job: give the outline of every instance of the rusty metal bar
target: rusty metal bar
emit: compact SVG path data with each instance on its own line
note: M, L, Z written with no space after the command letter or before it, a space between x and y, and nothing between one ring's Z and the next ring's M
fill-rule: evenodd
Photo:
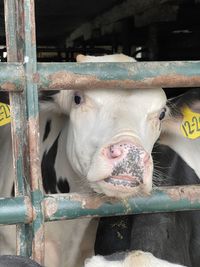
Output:
M22 64L18 63L16 63L16 59L14 60L12 60L12 63L0 63L0 90L2 91L15 92L22 91L24 87L24 69ZM10 26L8 29L8 25L12 25L7 18L6 27L6 32L10 31ZM8 49L8 62L11 62L11 59L12 57L9 56L10 52ZM8 44L9 40L10 42L12 40L7 38L7 43L11 50L11 45ZM10 11L7 7L7 12ZM6 3L9 3L9 1L7 0ZM5 9L7 5L5 3Z
M114 89L123 88L131 89L134 88L144 88L167 87L185 87L200 86L200 61L179 61L173 62L147 62L125 63L81 63L38 63L38 74L35 80L38 84L38 88L42 90L47 89L55 90L62 89L75 89L116 88Z
M37 85L35 82L34 78L36 75L37 70L36 47L35 24L35 13L34 0L23 0L24 24L24 36L25 34L24 42L25 46L24 51L24 66L25 70L26 92L27 114L28 145L29 159L30 164L29 169L29 174L31 186L31 196L33 208L34 215L34 219L32 223L33 236L32 247L32 258L39 263L43 265L44 263L44 220L42 203L43 197L43 190L42 183L40 166L39 145L40 141L39 136L39 119L38 100L38 96Z
M21 61L24 65L23 78L21 73L18 78L22 78L13 86L12 74L18 72L18 67L11 72L9 69L11 78L7 81L4 75L4 83L1 89L11 91L21 90L24 83L26 89L23 94L19 95L11 93L11 101L12 117L14 121L12 124L12 131L15 169L16 183L16 193L19 195L29 195L27 181L31 180L31 197L35 216L31 225L22 225L18 226L18 245L19 249L18 253L22 255L31 256L31 248L32 250L32 258L43 265L44 253L44 233L42 203L42 190L39 157L39 134L38 111L38 99L37 86L34 82L34 78L36 71L36 54L35 33L34 10L34 0L28 0L18 1L16 0L5 0L5 13L8 59L8 61ZM27 110L25 105L24 98L27 104ZM24 138L28 135L28 139ZM6 64L8 69L9 64ZM26 160L22 160L26 157Z
M38 63L38 74L35 80L38 82L38 88L41 90L77 89L84 89L107 88L105 89L113 88L117 89L124 88L130 89L137 88L173 87L191 87L200 86L200 61L179 61L175 62L147 62L125 63L53 63Z
M43 200L45 208L45 221L53 221L73 219L84 217L93 217L108 216L132 214L164 212L170 212L192 210L200 210L200 185L193 185L191 186L161 187L154 189L151 195L144 197L140 197L130 198L126 200L120 200L112 198L92 195L72 193L73 194L62 194L46 195ZM8 198L0 199L0 214L4 215L0 217L0 224L31 223L34 219L31 210L31 199L20 196L15 198Z
M121 215L145 213L160 212L169 212L191 210L196 210L200 209L200 185L196 186L186 186L166 187L162 187L155 189L150 196L144 197L137 197L119 201L111 198L77 194L76 193L70 194L49 195L45 196L45 221L53 221L79 218L82 217L92 217Z
M147 62L125 63L54 63L37 63L37 71L34 72L32 77L33 83L38 85L38 90L62 90L106 88L108 89L113 88L117 89L124 88L130 89L137 88L145 88L166 87L170 88L177 87L196 87L200 86L200 61L179 61L169 62ZM5 63L0 63L0 90L9 91L21 91L24 83L24 77L23 68L21 64L12 65ZM12 85L10 87L4 84L9 81ZM29 61L29 57L25 59Z
M11 92L10 95L11 114L12 120L11 126L12 130L12 138L13 156L15 180L15 196L21 196L25 195L30 197L29 189L27 185L28 174L27 172L28 168L26 158L26 146L27 142L26 133L26 110L25 93L18 94ZM22 7L23 1L11 0L4 0L5 16L6 35L7 51L7 58L8 62L24 62L24 34L23 5ZM31 256L32 242L31 226L22 224L17 224L17 240L16 245L17 254L24 256ZM13 88L20 90L24 89L25 84L24 81L24 69L21 65L14 63L4 63L3 65L13 78L13 82L4 81L10 91ZM1 217L7 218L5 212L1 210ZM17 198L13 200L13 208L17 205L15 205ZM0 72L4 79L7 78L5 74ZM12 65L13 70L7 69ZM23 206L16 211L18 212L24 207ZM17 78L21 78L22 79L16 82ZM32 209L27 207L31 213Z

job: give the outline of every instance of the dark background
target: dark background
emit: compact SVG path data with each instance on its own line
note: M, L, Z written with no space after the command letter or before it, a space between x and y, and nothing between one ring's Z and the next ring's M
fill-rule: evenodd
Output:
M200 60L200 0L102 0L98 1L90 0L35 0L36 16L37 39L38 61L74 61L76 53L93 54L99 55L107 53L117 53L122 52L129 55L137 57L138 60ZM5 49L4 12L3 7L3 0L0 0L0 29L1 61L7 60L2 56Z

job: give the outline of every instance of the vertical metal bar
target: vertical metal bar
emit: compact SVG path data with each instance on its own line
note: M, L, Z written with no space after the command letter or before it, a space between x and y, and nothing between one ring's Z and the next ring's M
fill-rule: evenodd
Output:
M33 207L35 214L32 224L34 236L32 245L33 253L32 257L38 262L42 264L44 263L44 219L42 202L43 198L43 191L41 175L39 153L39 120L38 97L37 85L34 81L34 77L37 71L36 50L35 25L35 19L34 0L23 0L24 10L25 39L25 54L24 61L26 77L26 90L27 112L27 116L28 124L27 122L28 132L28 141L29 157L30 165L29 169L31 182L32 198Z
M10 98L11 112L12 122L11 126L12 132L13 162L14 167L15 181L15 196L24 195L30 195L27 185L26 177L28 179L26 161L24 160L26 156L26 125L25 121L26 113L25 97L24 93L10 93ZM23 7L21 1L13 0L4 0L5 18L6 35L7 49L7 58L8 62L23 62L24 58L24 38ZM24 256L31 256L32 243L31 240L31 228L27 225L21 224L17 226L17 236L16 240L17 254Z
M32 192L31 195L34 212L34 219L31 226L27 225L18 226L18 246L19 248L18 253L22 255L30 256L32 251L32 258L43 265L44 261L44 220L42 203L43 197L42 181L41 177L39 155L39 136L38 97L37 86L34 82L33 78L36 71L37 62L36 61L35 17L34 16L34 0L5 0L5 13L8 56L9 61L19 61L24 62L26 81L26 86L24 95L11 94L11 106L15 107L12 111L13 120L12 127L12 132L14 153L15 175L17 178L16 195L24 194L28 194L26 179L30 180L30 184ZM27 105L25 110L25 100ZM25 136L29 137L26 140ZM23 126L22 122L25 122ZM24 160L26 155L26 160Z

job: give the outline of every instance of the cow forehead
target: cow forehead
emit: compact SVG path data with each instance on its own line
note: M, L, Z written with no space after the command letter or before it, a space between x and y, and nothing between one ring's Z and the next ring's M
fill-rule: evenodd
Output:
M164 92L161 88L157 88L153 89L125 89L121 90L121 89L117 90L107 89L109 90L104 89L98 90L88 90L84 92L85 97L87 97L92 101L93 101L98 105L102 105L102 106L114 104L119 104L119 102L122 106L123 104L132 106L134 104L135 107L142 106L146 110L152 111L156 111L165 106L167 100L166 96Z

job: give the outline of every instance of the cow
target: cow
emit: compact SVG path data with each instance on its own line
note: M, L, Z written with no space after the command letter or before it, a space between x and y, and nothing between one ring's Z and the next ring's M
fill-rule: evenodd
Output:
M40 154L44 189L45 193L65 193L69 192L92 193L123 199L132 196L149 195L152 189L153 161L151 154L154 145L158 139L160 143L169 146L180 155L183 159L194 171L200 178L200 169L197 159L199 151L199 139L193 140L185 137L180 126L183 119L182 110L182 104L170 107L166 105L167 101L166 95L161 88L149 89L128 89L108 90L100 88L102 90L60 91L52 91L40 94ZM99 219L86 218L46 224L46 240L45 244L46 256L46 267L65 266L79 267L83 265L85 258L92 256L94 252L95 238ZM5 171L0 174L2 183L1 196L8 195L11 191L13 183L13 171L11 167L12 160L11 151L11 142L8 137L9 125L2 126L1 133L3 135L0 156ZM80 55L76 58L78 62L133 62L133 59L124 55L112 55L100 57L93 57ZM5 235L5 231L1 231L2 238L0 244L1 252L5 254L14 251L13 234L9 230L9 236ZM193 98L191 102L186 103L191 110L198 112L198 102ZM169 263L156 259L157 266L168 267ZM137 252L145 257L155 259L154 255ZM5 150L8 154L5 160ZM149 263L149 267L155 263Z
M109 261L116 259L121 261L132 251L139 250L151 252L155 257L192 267L198 267L200 262L199 250L200 238L199 227L200 211L185 211L183 212L160 213L101 218L96 236L95 253L99 255L108 255L104 257L99 256L90 260L86 265L87 267L96 266L96 260L98 262L97 266L103 267L108 258L107 266L109 267ZM154 175L154 185L159 186L199 184L199 179L193 170L172 150L165 146L160 145L155 147L152 153L154 160L162 169L162 173L158 173L161 177L157 177L157 169ZM133 256L128 257L133 260L132 265L136 267L135 261L138 257L143 260L146 258L148 264L148 259L152 258L153 262L158 260L148 253L146 254L133 252Z

